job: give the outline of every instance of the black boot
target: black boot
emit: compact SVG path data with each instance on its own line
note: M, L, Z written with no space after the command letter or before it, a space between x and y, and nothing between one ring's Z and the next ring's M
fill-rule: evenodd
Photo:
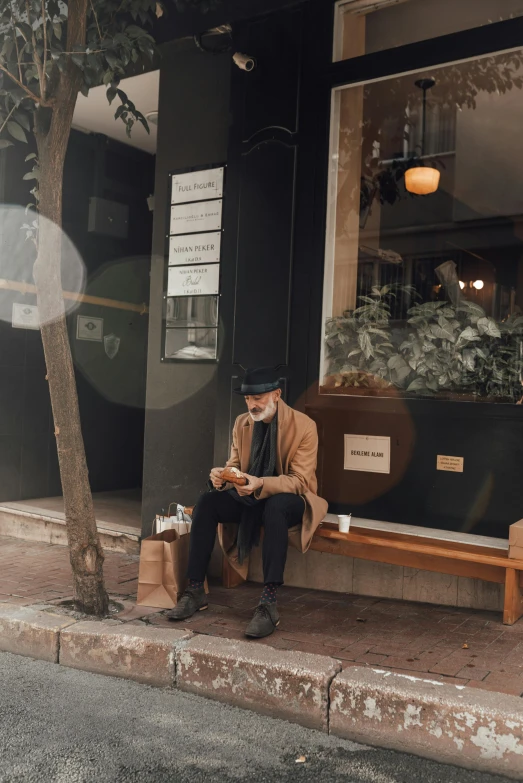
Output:
M208 606L208 602L204 587L198 588L194 588L188 587L183 594L176 606L166 615L169 620L174 621L184 620L189 618L199 611L207 610Z
M252 638L260 638L271 635L275 629L279 624L279 615L276 604L260 603L256 609L253 617L246 629L245 635Z

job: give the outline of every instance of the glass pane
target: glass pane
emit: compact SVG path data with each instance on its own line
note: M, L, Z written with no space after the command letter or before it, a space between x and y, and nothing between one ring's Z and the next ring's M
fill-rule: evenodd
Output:
M523 5L520 0L345 0L337 4L334 38L334 61L341 60L456 32L523 15Z
M202 296L200 297L176 297L167 299L166 312L166 324L168 328L179 327L216 327L218 324L218 296Z
M165 348L165 358L174 359L196 360L217 358L217 329L187 328L176 328L174 329L166 329Z
M325 330L322 361L322 391L330 393L429 395L457 399L513 402L520 401L523 343L523 56L520 50L336 90L333 101L324 302Z

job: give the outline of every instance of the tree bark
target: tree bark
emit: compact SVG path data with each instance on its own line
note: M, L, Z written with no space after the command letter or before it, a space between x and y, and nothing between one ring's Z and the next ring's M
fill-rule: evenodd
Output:
M38 251L34 272L43 343L54 423L65 510L66 525L73 578L74 600L77 608L89 614L104 615L108 609L108 599L103 580L103 554L97 530L80 421L76 383L66 321L61 278L62 196L64 163L81 75L71 61L60 77L52 110L38 108L35 114L35 134L37 143L40 173L39 180L39 210L43 218L39 223ZM68 0L68 51L85 41L85 34L88 0Z

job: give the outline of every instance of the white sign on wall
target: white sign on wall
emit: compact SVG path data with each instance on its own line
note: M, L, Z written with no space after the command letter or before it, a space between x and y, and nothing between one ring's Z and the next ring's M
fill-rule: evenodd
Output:
M169 265L181 265L211 263L216 263L220 261L221 232L214 232L212 233L198 234L175 236L171 236L169 242Z
M221 198L223 194L223 189L224 169L223 167L173 175L172 178L172 186L171 203L176 204L188 202L198 201L215 198Z
M96 317L92 317L77 315L77 332L76 336L78 340L84 340L101 342L103 339L103 318Z
M38 307L35 305L31 305L19 303L13 303L12 308L12 325L14 328L18 328L38 330L40 326Z
M171 206L170 229L170 234L179 234L194 233L202 231L216 231L221 228L222 216L222 200L199 202L189 204L175 205Z
M390 437L380 436L351 435L345 434L344 469L349 470L369 472L390 473Z
M211 264L203 266L170 266L168 272L168 297L179 296L214 295L219 293L219 276L220 264Z

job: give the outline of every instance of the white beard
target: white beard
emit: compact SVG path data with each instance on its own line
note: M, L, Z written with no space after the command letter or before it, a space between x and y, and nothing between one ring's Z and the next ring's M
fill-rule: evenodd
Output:
M277 403L271 402L262 413L258 414L254 414L250 413L252 420L256 422L263 421L274 416L277 410Z

